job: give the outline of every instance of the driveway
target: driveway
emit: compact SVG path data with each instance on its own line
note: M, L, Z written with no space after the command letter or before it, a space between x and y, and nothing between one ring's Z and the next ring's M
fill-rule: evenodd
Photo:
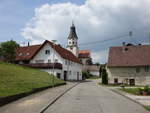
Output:
M150 112L146 111L142 106L120 95L115 93L108 89L97 84L98 81L96 80L92 80L85 82L81 83L72 89L63 96L58 100L43 113L150 113Z

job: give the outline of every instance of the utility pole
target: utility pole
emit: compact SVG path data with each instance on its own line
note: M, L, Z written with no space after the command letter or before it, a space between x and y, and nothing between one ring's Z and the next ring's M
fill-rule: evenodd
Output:
M69 75L69 66L70 62L71 61L67 60L67 74L66 81ZM68 57L68 54L67 55Z
M150 32L149 34L149 39L148 37L149 41L148 39L150 45Z
M53 76L52 80L53 88L54 86L54 74L55 62L55 48L56 40L52 40L53 44L53 74L52 78Z
M129 31L130 42L132 43L132 38L133 32L131 31Z

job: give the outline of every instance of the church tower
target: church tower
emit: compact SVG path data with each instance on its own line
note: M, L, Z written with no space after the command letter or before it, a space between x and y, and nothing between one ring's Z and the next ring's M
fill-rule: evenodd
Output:
M70 31L67 41L68 39L67 44L67 49L73 53L77 58L78 56L78 50L79 52L78 43L78 38L76 33L76 29L74 23L72 23L72 26L70 27Z

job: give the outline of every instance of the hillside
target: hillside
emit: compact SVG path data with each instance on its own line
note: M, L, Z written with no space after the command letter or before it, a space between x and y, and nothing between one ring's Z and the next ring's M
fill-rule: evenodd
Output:
M29 67L24 67L13 64L11 64L0 62L0 98L3 97L17 94L31 91L36 88L39 88L48 86L52 86L52 76L45 72L41 71L37 69L27 68ZM64 81L60 80L55 77L54 83L57 84L64 83Z

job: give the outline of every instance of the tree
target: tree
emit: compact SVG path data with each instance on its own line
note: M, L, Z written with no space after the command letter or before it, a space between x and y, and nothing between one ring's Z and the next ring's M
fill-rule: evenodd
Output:
M82 73L83 79L87 79L91 77L92 76L88 70L87 71L83 71Z
M108 75L105 68L103 68L102 71L102 84L108 84Z
M11 40L10 41L2 42L0 45L0 57L4 58L6 61L10 62L14 62L16 55L16 50L19 46L20 45L15 42L16 41Z
M100 66L100 63L98 62L96 62L95 65Z

